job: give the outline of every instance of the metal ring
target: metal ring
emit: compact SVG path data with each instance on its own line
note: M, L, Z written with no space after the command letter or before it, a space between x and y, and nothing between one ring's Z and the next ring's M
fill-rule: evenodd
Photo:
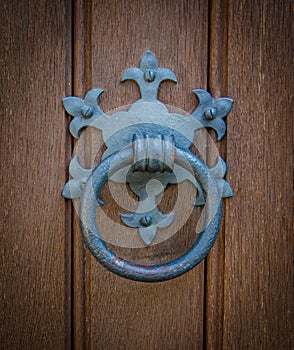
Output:
M205 207L206 221L205 227L192 247L184 254L178 258L170 262L151 266L146 266L138 264L122 259L114 254L107 246L104 241L100 236L96 221L96 215L97 199L110 174L115 172L124 166L132 164L133 158L132 146L121 151L108 157L97 166L88 180L81 198L80 207L80 219L81 227L84 239L88 247L94 256L101 264L114 273L123 277L133 280L147 282L155 282L168 280L179 276L189 271L204 259L212 247L218 235L222 218L222 205L221 196L213 178L210 174L208 167L193 153L177 148L175 163L191 171L201 186L206 196L206 203Z

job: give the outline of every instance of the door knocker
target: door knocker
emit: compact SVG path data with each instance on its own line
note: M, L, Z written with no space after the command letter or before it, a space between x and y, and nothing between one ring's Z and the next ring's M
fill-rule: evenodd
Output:
M222 220L222 198L231 197L233 193L229 185L224 179L226 168L225 162L219 156L214 167L210 168L189 149L193 141L195 131L205 128L215 129L218 141L225 135L226 125L223 119L231 111L233 100L225 97L213 99L207 91L199 89L193 90L199 101L197 108L189 115L170 112L166 106L157 99L158 89L162 81L167 80L178 82L175 75L170 69L158 67L157 59L152 52L147 50L141 59L139 68L128 68L123 75L122 80L134 80L140 88L141 98L133 103L127 111L118 111L108 115L99 108L99 98L104 90L98 89L90 90L83 99L76 97L64 97L63 102L65 110L74 117L70 124L70 133L78 139L82 130L89 126L101 130L107 149L103 154L101 163L93 169L85 169L80 165L76 155L72 158L69 169L72 179L67 182L63 190L63 196L67 198L80 198L79 213L81 230L86 244L96 259L109 270L119 275L133 280L149 282L163 281L177 277L190 270L205 258L216 240ZM110 179L117 182L127 182L132 190L139 198L138 207L134 213L119 215L123 224L137 229L146 246L152 245L158 229L169 226L174 220L176 213L163 214L157 207L156 196L164 191L167 185L178 183L187 179L193 182L197 190L197 195L194 205L204 205L205 217L203 228L193 246L184 254L171 262L150 266L141 265L123 259L115 255L102 238L99 232L96 215L96 207L104 204L99 198L102 187ZM147 190L149 180L156 180L160 187Z

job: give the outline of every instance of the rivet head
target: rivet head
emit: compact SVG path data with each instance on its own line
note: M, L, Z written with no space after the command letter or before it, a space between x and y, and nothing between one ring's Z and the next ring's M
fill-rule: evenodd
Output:
M216 116L217 115L217 111L216 108L207 108L204 112L204 114L205 118L209 120L213 120Z
M152 224L152 217L150 215L146 215L140 219L140 223L143 225L141 226L148 227Z
M94 113L94 111L92 107L88 106L83 106L81 110L81 113L83 117L87 119L88 118L92 117Z
M144 74L144 77L145 81L150 82L154 81L156 76L156 74L155 70L151 69L147 69Z

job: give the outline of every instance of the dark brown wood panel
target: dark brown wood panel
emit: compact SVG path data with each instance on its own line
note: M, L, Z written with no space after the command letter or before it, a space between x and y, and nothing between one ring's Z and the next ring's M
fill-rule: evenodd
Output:
M74 209L73 222L73 249L72 253L73 265L72 283L73 287L72 292L72 313L73 323L72 321L73 345L73 349L84 349L86 341L86 315L85 311L86 295L86 290L85 261L86 253L81 232L79 228L79 218L77 213ZM73 60L73 91L75 96L83 97L87 91L92 87L89 83L91 77L91 67L88 63L89 59L89 51L88 40L91 24L90 8L86 4L90 2L82 0L77 0L73 2L73 50L74 55Z
M228 202L225 221L225 252L223 349L293 349L293 209L292 195L293 187L293 165L292 161L293 143L293 102L292 98L293 80L293 9L290 1L229 1L228 35L228 94L235 98L234 110L228 121L227 146L228 176L236 196Z
M70 155L71 142L66 130L68 121L63 110L61 100L63 96L71 92L71 10L69 1L34 1L1 1L0 7L1 17L0 29L1 33L0 75L1 141L0 163L2 179L0 187L1 198L0 243L0 344L1 349L59 349L70 348L71 337L70 300L70 246L71 233L70 204L61 197L61 190L68 176L65 171Z
M224 246L226 231L225 232L226 205L232 199L225 199L223 202L223 215L222 226L218 238L206 259L205 308L205 344L207 349L222 349L223 309L224 287ZM227 24L228 10L228 1L220 0L211 0L209 11L210 24L209 37L209 47L208 88L210 92L214 97L226 96L233 97L228 94L227 79L227 68L228 28ZM210 131L210 137L207 142L208 163L210 166L215 165L216 155L213 151L212 142L216 143L221 157L226 161L226 148L227 144L225 136L220 142L216 142L215 131ZM227 121L233 118L234 109L229 115Z
M157 55L160 65L173 69L177 74L179 83L175 85L169 82L163 84L160 91L160 99L164 102L191 112L198 103L190 90L197 87L207 88L208 16L208 6L206 1L184 2L147 1L143 2L131 1L94 1L79 5L79 10L88 14L87 20L88 30L84 35L87 51L86 63L88 72L92 77L89 85L88 76L84 78L84 83L87 87L99 87L106 90L100 104L105 111L134 102L139 96L137 87L131 81L120 85L120 78L126 68L136 66L145 50L150 49ZM85 271L86 277L86 300L81 293L79 299L81 304L85 303L86 331L86 347L98 349L124 348L133 349L158 349L165 348L190 349L201 348L203 344L204 267L203 263L186 275L175 280L156 284L141 284L123 279L110 273L96 262L87 250ZM141 261L148 259L150 264L158 260L164 261L170 258L169 245L161 253L155 251L139 254L126 250L118 250L128 258ZM173 243L192 244L185 237L190 231L194 231L195 223L192 219ZM174 201L175 189L170 189L163 205L167 206ZM112 216L117 207L105 204L107 213ZM76 329L83 329L82 317L76 317ZM76 333L75 344L83 344L80 334ZM108 201L112 200L110 194L106 190L104 198ZM83 256L80 254L76 256L77 261L82 262ZM81 307L75 309L82 315ZM188 187L182 191L191 191Z

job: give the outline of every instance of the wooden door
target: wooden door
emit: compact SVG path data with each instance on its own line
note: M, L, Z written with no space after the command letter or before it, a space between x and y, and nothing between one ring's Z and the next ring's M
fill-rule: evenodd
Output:
M292 7L290 1L203 1L104 1L100 0L48 1L5 1L1 1L1 96L1 160L0 301L0 349L293 349L293 209L292 205L293 173L293 123L292 119L293 49ZM236 196L224 202L223 224L218 240L206 260L184 276L167 282L151 284L133 282L114 275L98 264L83 244L76 214L70 202L61 197L61 190L68 177L68 165L74 145L68 130L70 119L63 110L61 99L69 95L83 96L90 88L99 87L106 91L100 105L106 111L134 102L139 96L136 86L131 81L120 85L120 77L126 68L136 66L145 49L150 49L157 55L160 65L177 72L178 85L167 82L161 85L159 97L163 102L191 112L198 102L190 91L195 88L207 89L215 96L229 96L235 99L234 108L227 120L227 136L217 145L228 166L227 178ZM135 261L155 263L172 259L186 250L195 239L194 229L199 213L196 208L184 227L169 240L150 248L133 251L116 247L119 254ZM114 219L120 211L106 186L103 192L106 215ZM177 186L170 186L161 203L162 210L170 211L177 195ZM209 144L206 140L207 162L212 163ZM188 185L180 190L187 194L191 191Z

